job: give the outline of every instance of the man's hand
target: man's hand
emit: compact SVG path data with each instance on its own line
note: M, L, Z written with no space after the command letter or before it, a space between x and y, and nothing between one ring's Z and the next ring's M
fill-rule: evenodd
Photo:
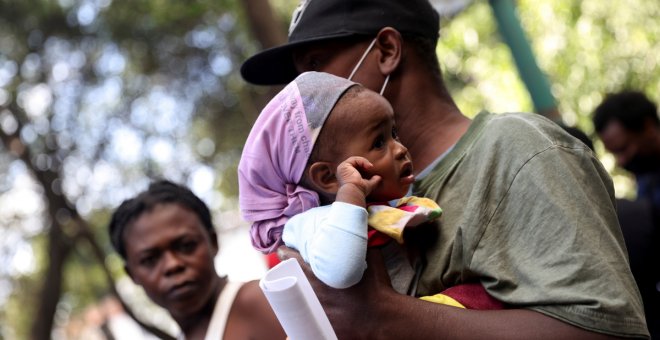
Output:
M393 289L383 261L382 255L379 249L370 249L367 253L368 267L359 283L347 289L334 289L324 284L314 276L310 266L304 262L298 252L293 249L283 246L278 249L278 255L282 261L291 258L297 259L310 282L322 305L339 339L352 338L373 338L376 333L367 326L378 324L376 316L368 311L374 310L369 305L388 301L388 297L392 294L398 295Z

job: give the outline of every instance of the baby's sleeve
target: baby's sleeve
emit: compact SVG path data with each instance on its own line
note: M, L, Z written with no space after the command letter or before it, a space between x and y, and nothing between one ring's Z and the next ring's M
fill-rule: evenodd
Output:
M282 238L285 244L289 247L297 249L305 261L310 264L315 275L323 282L329 286L340 289L349 287L359 282L366 267L367 231L367 212L364 208L354 205L341 202L336 202L331 205L314 208L293 217L285 224Z

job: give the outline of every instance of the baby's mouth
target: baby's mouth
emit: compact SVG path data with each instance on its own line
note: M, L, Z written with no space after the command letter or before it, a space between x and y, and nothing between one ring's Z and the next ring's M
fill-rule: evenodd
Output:
M406 163L403 168L400 175L401 178L409 177L409 176L413 175L413 171L412 164L410 163Z

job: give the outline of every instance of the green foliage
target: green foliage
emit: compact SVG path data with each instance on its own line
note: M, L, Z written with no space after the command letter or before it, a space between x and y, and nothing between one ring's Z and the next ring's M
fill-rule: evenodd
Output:
M449 88L461 110L471 118L483 110L495 112L516 111L530 111L532 107L531 101L519 77L511 56L508 46L500 39L492 12L487 2L481 1L473 4L454 18L441 20L440 41L437 48L439 57Z
M640 0L618 1L587 0L581 1L543 1L521 0L516 3L521 22L534 51L538 64L548 77L563 120L570 125L575 125L594 138L591 115L606 93L627 89L638 89L644 91L656 102L660 102L660 23L657 19L660 12L660 2ZM441 22L441 37L438 52L448 84L459 106L467 115L472 116L484 109L495 112L514 111L532 111L533 107L528 94L519 77L508 48L500 38L487 1L477 1L454 18ZM613 158L605 152L600 143L596 141L596 150L607 169L613 174L617 196L632 197L634 193L631 177L620 169L615 168Z

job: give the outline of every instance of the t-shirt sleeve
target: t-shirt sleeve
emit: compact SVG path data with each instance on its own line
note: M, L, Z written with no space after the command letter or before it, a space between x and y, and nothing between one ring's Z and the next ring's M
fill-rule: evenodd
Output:
M642 305L628 265L626 251L615 210L611 180L596 158L587 151L554 146L533 156L518 169L511 182L501 184L509 186L486 226L469 263L470 270L480 274L483 285L493 297L508 303L529 308L581 327L616 335L630 335L630 329L638 330L638 336L646 336Z
M292 217L285 225L283 233L283 240L287 246L297 249L305 261L309 263L315 275L323 282L331 287L340 289L349 287L359 282L367 266L366 261L367 237L367 210L361 207L341 202L336 202L329 206L318 207Z

